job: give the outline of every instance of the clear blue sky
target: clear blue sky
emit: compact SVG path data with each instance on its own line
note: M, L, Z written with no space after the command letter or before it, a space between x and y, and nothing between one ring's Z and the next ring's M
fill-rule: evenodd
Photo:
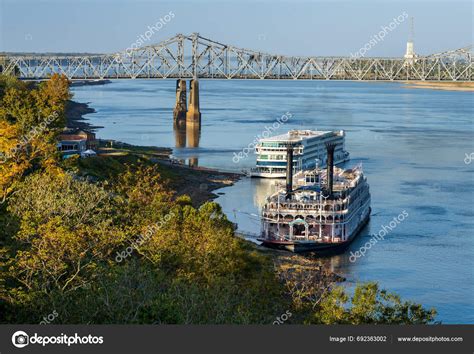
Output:
M279 54L296 55L348 55L357 51L394 18L404 12L415 18L415 50L421 54L429 54L465 46L473 42L472 1L437 1L419 0L400 2L382 0L374 1L267 1L255 2L238 0L230 1L216 1L102 0L0 0L0 51L55 52L114 52L127 48L152 25L171 10L176 16L146 43L159 42L178 33L188 34L196 31L204 36L227 44ZM365 56L396 56L403 55L409 31L409 21L406 20L369 51Z

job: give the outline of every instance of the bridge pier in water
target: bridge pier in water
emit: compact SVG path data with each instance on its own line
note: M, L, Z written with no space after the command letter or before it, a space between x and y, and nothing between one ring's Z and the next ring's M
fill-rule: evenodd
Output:
M173 118L174 122L186 121L187 124L199 125L200 129L201 121L201 115L199 101L199 87L198 80L194 79L190 80L189 97L189 107L187 106L186 89L186 80L178 79L176 83L176 101L175 106L173 112Z
M175 146L178 148L183 148L187 146L189 148L195 148L199 147L200 134L201 128L201 115L199 103L199 89L198 80L190 80L189 97L189 107L187 104L186 85L186 80L182 79L178 79L176 83L176 101L173 113L173 125L175 137ZM193 167L198 165L198 161L197 157L190 157L188 164Z
M199 85L197 79L191 79L190 82L190 88L189 105L188 110L186 116L186 122L192 124L198 124L200 129L201 120L201 116L199 102Z
M186 80L178 79L176 83L176 102L175 107L173 111L173 119L175 123L186 120L187 107L186 86Z

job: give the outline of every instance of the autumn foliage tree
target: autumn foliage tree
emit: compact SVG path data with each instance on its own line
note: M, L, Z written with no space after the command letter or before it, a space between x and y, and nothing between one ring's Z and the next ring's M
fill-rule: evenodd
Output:
M17 81L9 77L0 77L0 139L0 199L5 200L15 189L19 181L28 173L39 168L52 169L56 168L57 158L56 145L58 135L65 125L65 107L67 100L71 98L66 77L54 74L50 79L37 85L37 87L32 88L28 85Z

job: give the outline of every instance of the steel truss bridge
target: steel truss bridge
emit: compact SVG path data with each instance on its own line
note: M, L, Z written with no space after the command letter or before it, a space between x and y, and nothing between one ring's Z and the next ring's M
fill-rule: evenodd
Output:
M162 79L176 78L243 79L344 80L388 80L395 81L418 80L455 81L472 81L474 69L472 51L472 46L442 53L425 56L418 56L413 59L372 57L368 58L332 57L298 57L269 54L223 44L203 37L195 33L190 35L179 34L160 43L112 54L57 54L0 54L0 70L5 73L16 75L23 79L46 79L54 73L64 74L71 79L134 79L139 78Z

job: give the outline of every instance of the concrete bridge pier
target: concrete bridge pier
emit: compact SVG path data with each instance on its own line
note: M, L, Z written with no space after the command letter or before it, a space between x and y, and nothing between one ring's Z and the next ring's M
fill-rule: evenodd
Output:
M186 80L178 79L176 83L176 103L173 112L173 127L175 138L176 147L181 148L185 147L194 148L199 147L200 134L201 128L201 116L199 104L199 88L197 80L190 80L189 99L189 107L187 106L186 91ZM197 159L195 159L193 163L197 164Z
M186 80L178 79L176 83L176 102L175 107L173 111L173 118L175 123L178 122L185 121L186 119L187 109Z
M190 94L189 105L188 110L186 116L186 122L193 124L198 124L200 129L201 121L201 116L199 102L199 87L198 80L192 79L190 82Z

